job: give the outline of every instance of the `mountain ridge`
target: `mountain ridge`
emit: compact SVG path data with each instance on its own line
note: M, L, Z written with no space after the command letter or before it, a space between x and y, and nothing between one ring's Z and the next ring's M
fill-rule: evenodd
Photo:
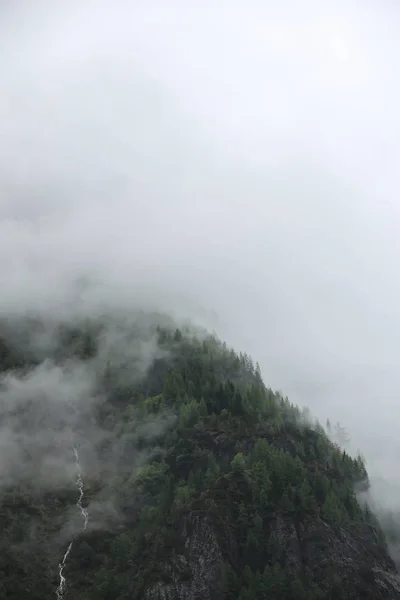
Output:
M400 599L400 580L379 520L356 493L369 487L368 477L362 456L352 457L331 440L322 426L280 394L265 387L259 366L246 353L236 353L214 335L185 325L178 328L172 320L142 313L126 319L93 319L50 327L40 322L20 324L21 330L13 339L11 328L0 327L0 363L2 375L0 437L10 454L2 468L9 478L0 488L0 517L4 533L0 546L0 590L4 598L53 598L57 587L58 565L72 539L74 543L64 569L66 581L63 598L74 600L183 600L317 599ZM78 498L71 441L78 444L85 495L80 499L90 518L85 532L76 523Z

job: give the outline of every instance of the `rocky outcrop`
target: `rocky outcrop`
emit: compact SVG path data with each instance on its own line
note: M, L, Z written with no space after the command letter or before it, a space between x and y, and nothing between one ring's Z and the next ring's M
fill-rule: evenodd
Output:
M292 518L277 513L271 519L269 531L271 550L276 558L296 577L307 571L312 574L312 579L318 583L326 598L345 598L349 600L357 600L361 598L373 600L400 600L400 578L393 562L380 546L372 528L369 536L358 536L342 528L335 530L320 518L297 524ZM188 516L183 520L181 533L184 538L184 552L180 554L172 554L170 558L163 566L163 575L148 587L144 595L145 600L213 600L220 597L216 591L221 568L225 564L222 548L227 546L226 540L221 539L210 520L203 516Z
M183 518L181 533L184 539L184 552L180 554L173 554L170 560L163 565L163 581L158 581L150 586L145 593L145 600L210 600L218 575L223 559L216 533L208 518L197 516Z
M315 579L326 593L332 593L332 586L336 586L342 595L347 598L363 598L395 600L400 597L400 579L393 561L380 545L372 528L368 535L364 534L359 535L342 528L334 530L321 519L299 525L299 538L303 565L314 572Z

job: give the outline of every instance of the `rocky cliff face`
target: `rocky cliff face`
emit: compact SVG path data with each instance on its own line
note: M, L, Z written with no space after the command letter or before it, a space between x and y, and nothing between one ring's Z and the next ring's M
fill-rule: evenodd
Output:
M372 529L369 537L358 537L342 528L334 531L322 518L299 524L280 514L271 517L270 534L276 544L275 548L278 554L282 552L285 568L292 573L293 577L301 576L305 569L312 573L312 580L317 581L324 594L324 598L357 600L361 598L375 600L393 600L400 599L400 577L393 562L387 554L383 552ZM163 564L163 572L158 581L152 583L145 593L145 600L214 600L221 597L218 592L222 570L227 558L223 548L226 544L226 540L220 539L211 521L205 517L196 516L184 518L180 533L184 542L184 552L180 554L171 553L170 559ZM231 555L236 553L237 548L231 548Z
M201 517L183 519L181 534L184 540L184 554L172 554L171 559L163 565L163 579L151 585L145 593L145 600L207 600L212 598L221 568L225 564L217 536L209 520Z

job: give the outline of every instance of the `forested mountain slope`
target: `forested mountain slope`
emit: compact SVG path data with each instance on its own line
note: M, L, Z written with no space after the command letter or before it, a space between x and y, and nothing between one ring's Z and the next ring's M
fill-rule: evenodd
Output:
M391 599L400 598L400 582L381 530L371 510L358 504L355 490L368 487L368 477L361 457L353 458L330 441L321 426L307 422L299 409L264 385L259 368L247 355L237 354L212 336L181 327L155 316L138 315L133 319L88 320L73 327L31 320L1 325L0 359L2 368L0 426L0 598L44 600L60 597L72 600L242 600ZM59 564L69 549L61 575ZM82 517L88 515L86 530ZM60 576L66 579L60 590Z

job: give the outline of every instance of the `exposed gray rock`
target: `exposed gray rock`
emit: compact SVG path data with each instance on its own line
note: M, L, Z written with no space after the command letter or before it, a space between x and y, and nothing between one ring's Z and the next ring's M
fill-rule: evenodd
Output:
M145 592L145 600L211 600L211 594L217 578L223 559L215 531L206 517L193 516L183 519L182 534L185 541L185 554L173 555L169 561L163 565L165 574L171 580L167 582L159 581L151 585Z
M271 552L285 564L285 568L298 575L304 568L314 572L314 578L330 599L335 592L331 584L338 586L343 597L355 600L366 598L377 600L400 600L400 577L392 561L378 544L372 529L370 537L359 536L344 529L334 530L320 518L301 523L297 523L291 518L278 513L271 520L269 537L271 545ZM182 522L181 531L184 541L184 553L171 555L170 559L163 565L163 577L149 586L145 593L144 600L213 600L219 596L215 594L221 567L225 564L221 549L227 541L220 539L213 525L207 517L195 516L186 516Z

